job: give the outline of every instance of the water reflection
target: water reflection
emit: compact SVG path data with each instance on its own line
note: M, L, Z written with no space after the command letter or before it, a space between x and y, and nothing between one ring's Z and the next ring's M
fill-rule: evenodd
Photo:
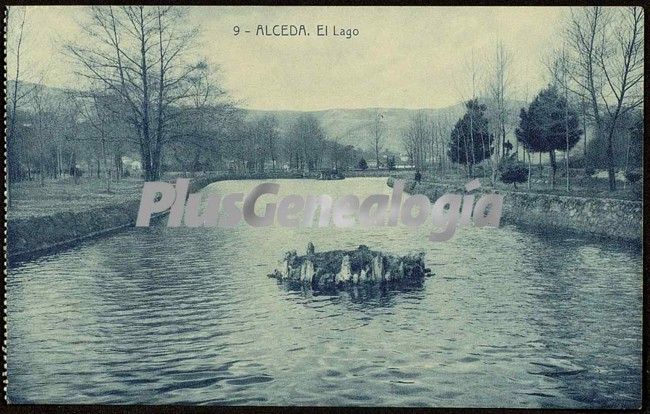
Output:
M407 283L396 284L391 286L383 285L367 284L348 286L323 290L315 290L299 282L282 280L275 280L276 284L282 289L288 292L293 292L299 295L301 302L317 297L338 298L340 303L345 303L351 305L362 305L372 307L388 307L393 306L395 296L402 294L407 294L410 299L421 299L424 294L424 280L411 281ZM296 295L291 295L288 297L293 297Z

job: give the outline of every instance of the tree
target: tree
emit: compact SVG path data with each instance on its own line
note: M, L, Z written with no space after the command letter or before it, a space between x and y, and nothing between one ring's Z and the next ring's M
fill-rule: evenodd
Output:
M89 92L81 95L81 100L88 100L87 105L80 105L83 118L91 127L94 133L93 138L99 141L101 150L101 158L103 161L104 171L106 182L106 192L111 192L110 186L111 176L107 161L108 147L109 140L111 141L110 128L114 128L116 124L113 119L113 114L111 106L113 97L109 92L94 89ZM99 166L99 157L97 157L98 165ZM98 179L99 177L99 167L98 168Z
M492 163L493 183L496 179L496 174L499 169L501 159L506 157L506 149L504 148L506 144L507 126L511 111L507 100L510 94L510 76L511 57L501 41L499 41L496 46L495 59L493 65L493 77L488 87L491 99L491 110L493 113L494 127L498 142L493 153L494 159ZM515 153L518 158L518 151Z
M426 167L427 155L429 147L428 143L430 142L431 126L425 114L419 111L411 120L410 124L403 133L402 137L405 150L413 165L418 169L425 169Z
M448 149L452 126L448 113L438 114L435 119L431 123L432 132L431 133L432 140L435 141L433 148L435 152L433 159L439 169L444 173L448 166L447 147Z
M549 153L552 170L551 182L554 187L557 168L555 150L565 151L572 148L579 140L582 132L579 128L579 119L577 114L573 109L569 108L566 99L558 93L556 87L550 86L538 94L531 103L528 110L522 108L520 115L520 123L516 131L517 140L530 152Z
M20 164L17 151L12 151L15 147L11 141L15 141L15 136L19 103L27 96L19 90L21 70L20 64L21 62L21 50L23 41L24 29L27 11L24 7L22 15L18 17L20 23L18 28L13 30L7 30L8 41L13 40L13 36L10 37L11 34L17 37L14 42L15 66L13 89L13 93L9 94L8 98L9 103L8 107L9 111L8 116L8 155L7 159L8 167L8 171L10 179L18 178L20 174ZM10 24L9 15L10 11L15 10L15 6L7 9L7 24Z
M527 181L528 171L526 167L520 162L516 158L516 154L511 154L501 165L501 173L500 180L504 183L508 184L513 183L515 190L517 187L517 183L523 183Z
M288 138L285 146L290 165L294 165L293 162L295 159L295 168L299 170L305 170L312 171L316 169L321 165L326 146L326 136L318 120L314 115L308 114L304 114L299 116L297 120L291 126L288 133Z
M573 10L564 33L569 49L569 61L574 63L569 69L569 74L566 86L589 102L590 116L593 120L597 139L605 137L607 144L607 165L610 191L616 190L614 150L613 140L619 121L626 113L640 106L643 101L644 35L644 13L641 7L611 8L595 7L583 7Z
M617 127L617 122L629 111L639 106L643 101L644 52L643 19L643 9L639 7L630 7L621 13L615 24L609 27L609 38L613 39L611 43L605 42L598 55L598 63L606 79L606 84L611 92L610 99L604 99L604 106L609 117L607 136L607 152L610 163L608 171L610 190L615 190L616 186L613 162L613 136Z
M448 150L448 157L455 163L467 166L468 176L472 177L473 172L473 166L490 157L494 150L493 145L494 136L489 132L487 119L485 116L486 106L479 103L477 99L466 101L465 105L467 110L466 114L460 119L456 123L451 133L451 137Z
M50 91L40 85L32 91L33 111L31 115L30 130L28 145L35 151L34 158L39 172L40 180L40 185L44 186L46 175L56 176L58 167L49 155L55 152L55 147L61 121L61 112L63 102L50 94Z
M374 119L370 125L370 127L373 143L373 149L375 153L376 159L376 169L380 168L379 154L382 147L384 131L384 127L382 123L383 115L378 111L375 116Z
M14 180L21 180L23 176L22 156L25 145L18 140L22 132L17 129L21 115L21 110L25 101L29 100L35 89L36 85L26 85L23 81L26 76L25 65L29 72L30 62L23 62L23 50L26 36L25 25L27 18L27 7L6 6L6 60L5 77L14 76L13 82L6 82L6 93L7 103L6 108L6 135L7 191L7 202L10 207L12 201L10 183Z
M221 87L217 78L217 70L213 69L206 61L201 61L196 66L196 71L187 77L188 88L185 99L180 100L178 107L168 110L168 116L173 122L169 123L169 140L172 144L175 158L184 161L185 170L190 170L194 173L202 167L207 168L210 160L218 158L220 146L223 138L223 128L234 111L234 106L225 90Z
M625 172L625 174L626 180L631 183L635 183L641 178L641 174L640 171L629 170Z
M521 143L525 151L528 155L528 190L531 186L532 166L531 153L535 152L532 143L536 140L532 136L533 132L529 117L526 108L521 108L519 116L520 120L519 125L515 130L515 134L518 143Z
M120 97L129 110L128 117L132 126L135 130L146 180L157 180L161 173L161 163L165 144L169 142L168 131L172 106L185 99L191 86L188 80L202 65L189 63L189 53L193 42L197 37L197 31L186 22L187 9L175 6L94 6L89 9L89 22L81 27L84 35L79 42L66 44L66 51L79 65L78 73L93 84L101 84L108 90Z
M272 168L275 172L276 167L277 155L277 145L279 137L278 130L278 124L277 119L273 116L269 116L264 118L262 125L263 126L263 130L266 136L267 148L267 152L271 159L272 164Z

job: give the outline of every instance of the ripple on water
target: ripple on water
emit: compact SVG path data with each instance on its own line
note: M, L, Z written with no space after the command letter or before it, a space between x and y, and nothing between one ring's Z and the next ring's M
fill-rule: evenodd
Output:
M428 243L426 229L415 230L399 226L380 229L255 229L245 226L229 229L171 229L160 226L147 229L133 229L10 269L7 283L9 400L17 403L119 403L425 406L607 407L630 408L639 406L641 391L641 253L614 244L525 233L512 225L496 229L465 228L447 243ZM318 249L353 249L362 244L399 254L423 250L434 275L421 286L410 290L347 291L329 295L287 289L266 277L286 250L301 248L312 240ZM387 191L384 179L348 179L336 182L301 180L280 180L282 193L315 194L379 193ZM248 191L256 181L215 183L204 191Z

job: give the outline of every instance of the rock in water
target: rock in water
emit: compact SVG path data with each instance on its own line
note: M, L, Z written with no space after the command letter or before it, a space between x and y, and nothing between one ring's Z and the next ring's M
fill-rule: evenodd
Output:
M336 276L335 281L338 283L344 283L349 282L352 278L352 273L350 267L350 259L349 255L345 255L342 260L339 273Z
M311 284L315 273L313 264L310 260L306 259L302 264L300 278L301 282L307 283Z
M424 252L415 255L397 256L370 250L366 245L361 245L355 250L349 251L337 250L316 253L314 246L310 241L307 247L307 254L303 256L298 256L295 250L286 253L281 267L267 276L280 280L299 284L319 290L333 289L348 286L372 284L376 285L391 284L407 284L420 282L432 272L424 264Z

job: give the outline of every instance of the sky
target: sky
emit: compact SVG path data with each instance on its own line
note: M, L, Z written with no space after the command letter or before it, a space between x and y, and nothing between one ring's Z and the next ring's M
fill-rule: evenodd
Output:
M194 52L220 68L221 83L243 107L254 109L281 110L317 110L337 108L438 108L453 105L472 96L471 63L473 59L478 72L477 93L489 75L497 42L501 41L511 57L509 76L513 99L525 99L544 86L547 80L546 69L542 62L557 45L562 21L568 10L564 8L544 7L250 7L192 6L189 15L189 24L200 26L201 33ZM67 87L78 85L78 78L72 69L73 65L61 54L61 44L80 35L79 23L84 17L84 8L77 6L29 6L27 10L23 56L25 79L40 81L51 86ZM310 36L282 37L255 35L258 25L283 25L304 25ZM331 35L335 25L339 29L357 29L359 34L349 39ZM328 25L328 36L316 36L316 25ZM8 78L12 80L15 67L10 55L8 61ZM14 33L10 15L9 44ZM233 26L240 26L240 35L234 36Z

